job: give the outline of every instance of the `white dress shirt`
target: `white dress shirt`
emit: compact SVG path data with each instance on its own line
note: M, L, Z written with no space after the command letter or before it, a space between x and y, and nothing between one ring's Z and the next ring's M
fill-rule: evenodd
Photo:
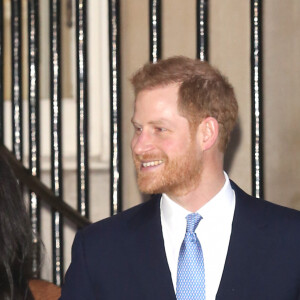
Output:
M200 242L203 251L205 271L205 278L206 300L211 300L215 299L221 279L223 271L229 243L235 206L235 195L230 183L229 178L224 171L226 181L222 189L207 203L197 211L203 218L195 231ZM177 267L180 248L185 235L187 223L185 217L192 212L185 209L173 201L164 193L161 199L161 220L165 249L168 263L171 273L174 289L176 293Z

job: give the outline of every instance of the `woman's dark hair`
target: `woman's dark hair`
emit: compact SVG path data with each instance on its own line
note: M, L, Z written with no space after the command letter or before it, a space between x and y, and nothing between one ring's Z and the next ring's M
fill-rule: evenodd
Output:
M10 166L4 157L0 154L0 299L6 300L33 299L28 286L28 281L31 277L31 243L32 236L30 222L26 210L24 202L21 195L19 186L15 176Z

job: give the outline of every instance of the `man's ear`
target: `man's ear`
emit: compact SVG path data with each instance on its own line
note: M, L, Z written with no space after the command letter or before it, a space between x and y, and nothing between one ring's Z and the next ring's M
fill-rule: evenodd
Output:
M209 149L214 146L217 142L219 131L219 125L216 119L212 117L207 117L200 123L199 128L199 136L202 150L204 151Z

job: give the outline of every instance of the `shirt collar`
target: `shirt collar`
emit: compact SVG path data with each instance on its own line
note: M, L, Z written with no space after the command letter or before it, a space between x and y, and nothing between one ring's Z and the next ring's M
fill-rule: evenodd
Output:
M225 183L221 190L209 201L202 207L197 211L203 218L203 220L207 219L212 221L216 220L220 221L223 219L227 219L227 213L228 211L232 211L234 209L235 201L235 195L233 190L230 184L230 182L227 174L224 172L225 179Z

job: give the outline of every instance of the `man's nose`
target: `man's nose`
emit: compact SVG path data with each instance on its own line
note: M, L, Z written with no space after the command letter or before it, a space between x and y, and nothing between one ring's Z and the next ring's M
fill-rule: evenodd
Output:
M135 154L140 155L152 150L154 147L153 140L151 136L147 133L144 131L142 131L139 135L134 137L132 143L132 150Z

